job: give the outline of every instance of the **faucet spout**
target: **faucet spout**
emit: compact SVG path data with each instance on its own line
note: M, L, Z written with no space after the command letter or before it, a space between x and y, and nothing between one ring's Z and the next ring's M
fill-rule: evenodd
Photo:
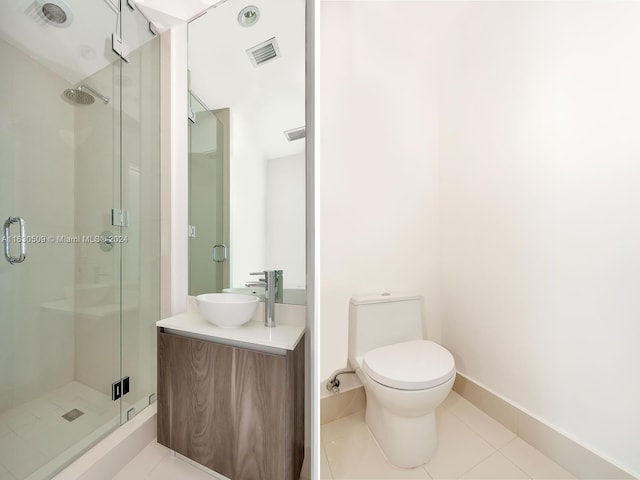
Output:
M249 275L260 275L265 277L256 282L246 282L244 286L251 287L261 286L265 288L265 310L264 325L267 327L275 327L275 303L282 303L282 270L266 270L263 272L252 273Z

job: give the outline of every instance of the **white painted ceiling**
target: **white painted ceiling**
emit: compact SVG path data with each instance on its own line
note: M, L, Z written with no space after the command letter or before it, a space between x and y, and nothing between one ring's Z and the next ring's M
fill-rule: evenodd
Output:
M305 140L287 141L282 132L305 125L305 0L229 0L189 23L189 68L191 72L191 89L210 109L231 108L235 125L242 126L243 132L235 131L234 135L240 134L243 141L251 143L268 159L303 153ZM267 40L276 37L281 53L281 57L257 67L252 65L246 50ZM238 12L247 5L257 6L260 10L260 19L253 27L243 27L237 23Z
M260 151L265 159L304 153L305 140L287 142L283 131L303 126L305 122L305 0L135 0L136 7L161 31L189 20L189 68L191 72L191 89L210 109L231 108L236 142L250 142L254 150ZM258 67L253 67L245 50L276 36L282 57ZM238 24L237 17L241 9L250 4L260 9L260 19L253 27L243 27Z
M159 32L163 32L170 28L191 20L203 13L209 8L225 2L225 0L133 0L137 8L152 22Z
M124 7L121 23L118 23L117 7L113 4L118 0L63 0L72 13L72 20L68 26L60 27L45 20L36 0L0 0L0 37L26 53L35 60L71 83L76 84L115 61L119 58L111 49L111 36L115 31L127 39L126 43L132 51L153 37L143 16ZM57 0L49 0L54 4Z
M131 2L140 12L131 11L124 3L120 25L114 0L62 0L73 11L73 21L65 28L55 26L45 21L36 7L36 0L0 0L0 37L24 51L37 61L74 85L118 59L111 47L111 34L119 31L132 51L152 37L142 13L160 30L197 18L189 23L189 63L192 91L211 109L230 108L236 125L242 126L241 132L236 129L237 139L249 143L267 159L303 153L305 140L287 141L283 132L305 125L305 0L138 0ZM273 37L277 40L282 56L256 68L250 62L246 50ZM247 5L256 5L260 10L260 19L253 27L241 27L237 21L238 12Z

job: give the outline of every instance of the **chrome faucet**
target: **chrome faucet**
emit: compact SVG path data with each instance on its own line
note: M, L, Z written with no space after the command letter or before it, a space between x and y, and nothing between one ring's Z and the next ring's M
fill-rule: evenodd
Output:
M275 327L275 303L282 303L283 297L282 279L283 271L281 270L266 270L262 272L249 273L252 275L261 275L265 277L260 279L256 282L249 282L245 283L245 286L250 287L255 287L260 286L265 288L265 303L264 312L265 310L264 325L267 327Z

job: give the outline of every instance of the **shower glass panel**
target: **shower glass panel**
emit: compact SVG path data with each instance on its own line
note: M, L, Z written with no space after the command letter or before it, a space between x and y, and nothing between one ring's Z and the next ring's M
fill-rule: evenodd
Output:
M194 95L190 94L191 119L189 126L189 221L190 228L189 247L189 295L220 292L229 285L229 242L225 227L225 211L228 211L228 193L225 192L224 129L223 125L214 112L210 110Z
M0 2L0 172L0 222L7 223L3 233L3 257L0 261L0 479L47 479L124 421L126 410L154 392L152 338L144 338L159 315L159 236L151 237L158 200L158 40L141 23L139 12L121 12L111 0L54 0L48 3L37 1ZM130 64L110 49L114 33L127 44L126 33L133 38L133 31L139 32L130 45ZM130 375L131 393L112 401L112 383ZM123 25L137 16L139 24L129 32ZM126 351L135 351L135 361Z
M121 333L122 377L130 378L130 392L123 397L122 412L122 422L126 421L128 411L134 407L136 414L149 405L150 395L156 393L156 337L155 322L160 319L160 140L160 41L149 29L149 24L140 13L125 6L122 12L122 37L131 51L127 62L121 62L121 102L122 152L120 159L120 204L127 217L126 225L118 229L125 240L121 245Z

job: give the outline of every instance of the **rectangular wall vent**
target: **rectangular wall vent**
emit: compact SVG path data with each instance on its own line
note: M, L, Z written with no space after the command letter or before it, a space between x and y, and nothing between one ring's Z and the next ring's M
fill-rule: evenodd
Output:
M284 133L288 141L292 141L300 139L305 138L306 134L306 128L307 127L304 126L285 131Z
M280 51L275 37L272 38L246 50L253 65L257 67L277 58L280 57Z

